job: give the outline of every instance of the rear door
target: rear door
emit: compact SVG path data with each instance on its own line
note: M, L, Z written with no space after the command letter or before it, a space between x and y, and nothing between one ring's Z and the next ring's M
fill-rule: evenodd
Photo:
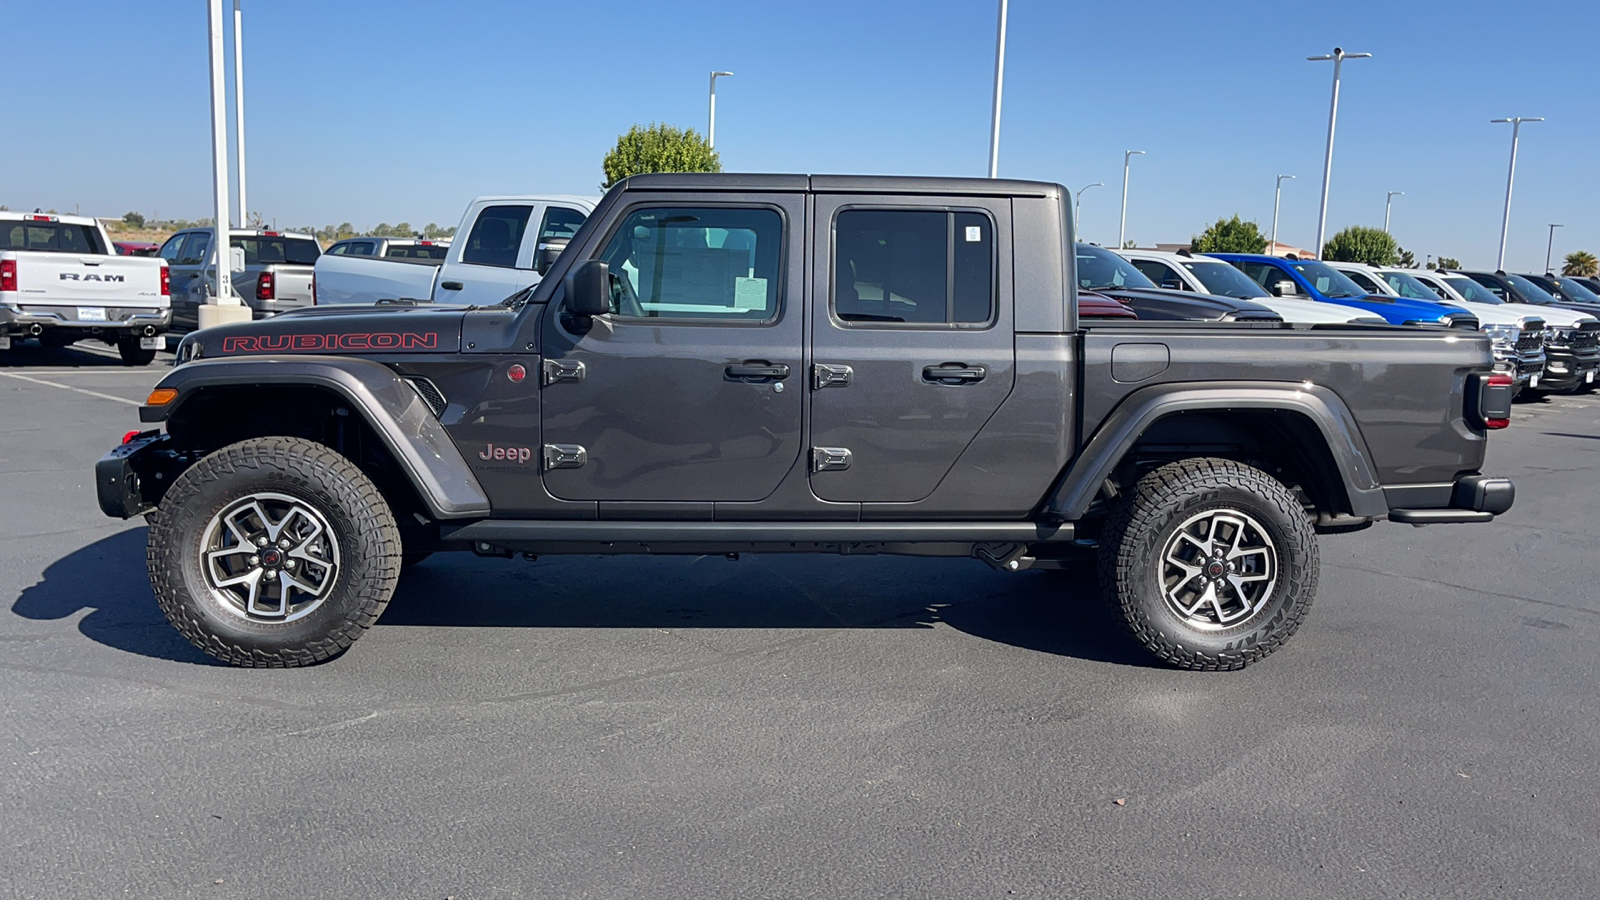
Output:
M810 477L814 493L824 500L848 502L911 502L931 494L975 435L1012 390L1015 357L1011 298L1009 200L971 197L925 198L819 195L815 204L813 281L819 292L811 311L813 364L807 378L811 396Z
M480 305L493 305L539 279L532 269L533 244L528 230L539 226L542 204L528 201L488 201L479 209L464 239L452 245L452 252L440 271L433 301L438 303Z
M769 496L799 459L804 391L802 262L803 194L742 194L736 203L681 194L634 194L593 255L609 263L613 288L613 312L584 322L563 317L559 291L549 305L542 331L542 445L538 453L547 490L564 500L615 502L704 502L725 501L757 501Z

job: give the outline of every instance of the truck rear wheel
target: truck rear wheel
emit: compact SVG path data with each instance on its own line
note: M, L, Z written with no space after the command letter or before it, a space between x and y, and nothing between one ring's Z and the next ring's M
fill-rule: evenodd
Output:
M141 348L137 337L120 337L117 342L117 348L123 364L127 366L146 366L156 357L156 350Z
M378 619L394 591L401 564L401 539L388 504L373 483L349 460L321 444L297 438L269 437L235 443L207 455L176 479L151 520L146 561L156 599L170 622L197 647L223 662L246 667L295 667L321 662L341 654Z
M1101 588L1134 639L1160 660L1176 667L1195 670L1237 670L1272 653L1290 638L1308 612L1315 595L1319 563L1314 525L1292 493L1281 483L1258 469L1228 460L1203 458L1168 464L1142 477L1107 520L1098 560Z

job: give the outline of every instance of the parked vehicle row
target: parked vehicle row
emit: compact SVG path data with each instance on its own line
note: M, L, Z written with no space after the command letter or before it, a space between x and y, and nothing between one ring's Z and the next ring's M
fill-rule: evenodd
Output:
M261 229L232 229L229 233L229 267L232 290L252 311L252 317L259 319L311 305L313 268L322 251L318 242L312 235ZM213 299L217 254L211 246L214 232L211 228L184 229L169 237L157 254L168 263L172 274L173 331L184 332L198 328L199 306Z
M169 267L163 260L118 255L101 223L89 217L0 212L0 351L9 349L14 341L30 337L47 346L63 346L89 338L116 347L124 364L147 365L164 345L171 319Z

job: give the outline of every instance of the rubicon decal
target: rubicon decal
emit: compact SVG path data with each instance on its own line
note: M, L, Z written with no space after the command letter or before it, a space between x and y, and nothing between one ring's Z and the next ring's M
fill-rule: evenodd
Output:
M240 335L224 337L222 344L221 353L312 352L350 350L373 351L433 350L438 348L438 333L384 333Z
M531 447L497 447L490 442L484 450L480 452L479 457L484 460L502 460L523 463L527 463L532 457Z

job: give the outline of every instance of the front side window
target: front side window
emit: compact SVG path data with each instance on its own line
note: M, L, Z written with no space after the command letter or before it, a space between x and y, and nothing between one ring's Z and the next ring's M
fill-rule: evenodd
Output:
M525 205L485 207L473 226L462 254L462 263L509 268L514 267L532 208Z
M1362 272L1351 270L1336 270L1351 280L1363 290L1371 294L1383 294L1387 293L1371 278Z
M576 209L551 205L546 211L539 237L541 243L553 239L571 240L586 219L585 214Z
M993 321L995 313L994 243L993 224L986 214L966 211L844 209L835 219L833 313L846 323L959 326L984 325Z
M1102 290L1119 288L1148 289L1156 286L1151 280L1119 255L1098 246L1080 243L1076 247L1076 263L1079 288L1091 290Z
M1416 281L1429 289L1434 295L1434 299L1446 302L1454 302L1455 298L1451 297L1448 291L1441 283L1434 281L1431 277L1422 275L1412 276Z
M599 257L608 264L612 280L612 311L619 316L637 318L720 319L757 322L773 320L779 308L784 221L775 209L762 208L700 207L656 207L635 210L625 217Z
M1551 304L1560 302L1555 297L1527 278L1520 275L1509 274L1505 276L1523 296L1527 302L1538 304Z
M1571 277L1562 276L1557 278L1557 282L1571 301L1585 303L1600 303L1600 296L1577 280Z
M1329 298L1361 298L1369 293L1342 273L1322 263L1314 261L1293 261L1288 264L1310 283L1317 293Z
M191 233L178 262L187 265L199 265L204 264L213 232L207 231Z
M1144 259L1130 261L1133 266L1161 288L1175 290L1188 290L1187 284L1176 271L1160 261Z
M178 261L183 242L187 235L180 233L169 238L158 251L158 255L170 264L174 264Z
M1416 278L1405 273L1395 272L1384 272L1380 274L1385 281L1402 298L1436 301L1442 299L1440 295L1427 285Z
M1486 277L1467 275L1469 276L1452 276L1447 279L1467 300L1474 302L1503 303L1508 301L1505 287L1495 280Z
M1182 263L1183 267L1198 279L1209 293L1240 299L1250 299L1270 297L1271 295L1243 272L1228 263L1220 262L1193 262L1187 261Z

